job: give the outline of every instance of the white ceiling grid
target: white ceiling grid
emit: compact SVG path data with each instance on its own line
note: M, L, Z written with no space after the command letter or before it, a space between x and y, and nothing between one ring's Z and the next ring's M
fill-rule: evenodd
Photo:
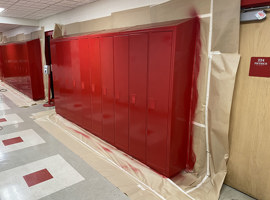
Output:
M5 8L5 9L1 14L0 12L0 16L5 17L10 17L21 18L39 20L65 11L70 10L79 6L90 3L96 1L94 0L1 0L0 3L0 7Z

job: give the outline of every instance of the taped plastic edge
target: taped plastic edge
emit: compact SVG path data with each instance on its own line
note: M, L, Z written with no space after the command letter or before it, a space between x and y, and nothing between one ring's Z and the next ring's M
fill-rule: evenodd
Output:
M207 83L206 101L205 110L205 124L206 142L207 160L207 171L206 176L210 176L210 153L209 138L208 121L208 107L209 103L210 87L211 78L212 60L212 56L210 57L209 58L208 72ZM213 16L211 15L210 19L209 34L208 52L209 55L211 55L212 38L213 22ZM211 0L211 6L210 8L211 14L213 14L213 0Z
M202 184L208 179L208 175L205 175L205 176L201 182L195 187L187 191L187 193L189 193L199 188L199 186L200 188Z
M192 124L199 127L204 128L206 127L205 124L203 124L193 121Z

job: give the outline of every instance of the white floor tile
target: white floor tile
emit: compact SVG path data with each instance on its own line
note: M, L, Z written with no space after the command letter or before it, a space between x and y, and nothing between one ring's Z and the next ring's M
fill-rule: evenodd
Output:
M3 135L0 135L0 154L18 150L33 146L41 144L46 142L34 131L35 130L29 129L27 130L21 131ZM21 137L23 141L23 142L18 143L6 146L4 145L2 141L5 140L13 138L17 138L15 137Z
M3 103L0 103L0 111L7 110L11 109L10 108L7 104Z
M1 114L0 119L3 118L4 118L8 121L2 122L0 122L0 126L4 126L16 124L23 122L23 120L16 114L5 114L7 115L2 115Z
M47 158L15 168L1 172L0 173L0 200L16 200L18 199L23 200L36 200L56 192L84 180L84 178L69 164L59 155L55 155ZM46 181L33 186L29 188L23 177L24 176L43 169L47 169L53 177L53 178Z

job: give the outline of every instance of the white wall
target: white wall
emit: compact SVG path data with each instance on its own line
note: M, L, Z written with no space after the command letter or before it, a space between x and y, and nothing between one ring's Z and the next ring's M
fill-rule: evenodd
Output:
M111 15L111 13L131 9L146 6L160 4L169 0L98 0L98 1L85 5L76 8L59 14L54 15L50 17L40 20L39 23L40 27L44 27L45 31L53 30L55 23L62 24L67 24L94 19ZM24 32L26 34L33 31L28 27L21 27L2 33L6 36L10 37Z

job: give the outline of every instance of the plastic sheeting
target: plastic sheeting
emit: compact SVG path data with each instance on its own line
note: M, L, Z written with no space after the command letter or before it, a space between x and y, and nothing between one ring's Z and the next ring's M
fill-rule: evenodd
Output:
M50 110L39 113L33 114L34 121L63 143L86 161L96 170L109 180L132 199L195 199L189 195L182 189L169 179L157 173L150 168L117 149L113 146L109 144L58 115L54 110ZM84 147L78 147L74 139L79 143L83 144ZM84 149L83 152L79 149Z

